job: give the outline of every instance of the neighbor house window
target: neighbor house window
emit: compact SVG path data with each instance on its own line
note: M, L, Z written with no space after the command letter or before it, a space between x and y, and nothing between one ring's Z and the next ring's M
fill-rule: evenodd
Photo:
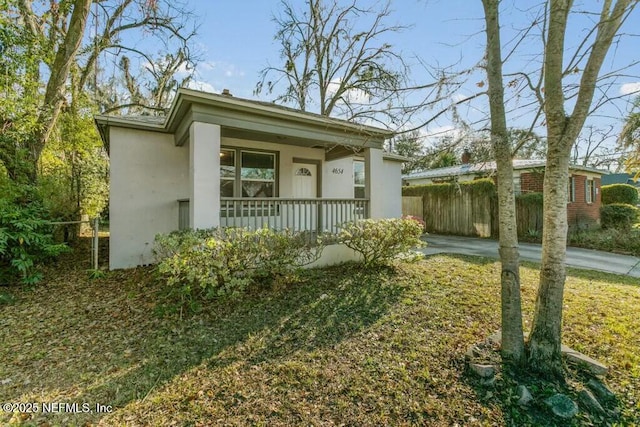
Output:
M518 174L518 176L514 176L513 181L514 189L514 193L515 195L519 195L522 193L521 182L521 178Z
M575 202L575 177L571 177L569 178L568 189L568 201L571 202Z
M585 191L585 199L586 203L593 203L595 200L596 196L595 189L596 191L595 182L593 179L588 179L586 180Z
M221 197L239 197L250 198L271 197L275 197L276 179L276 154L264 152L235 149L222 149L220 153L220 175Z
M354 161L353 166L354 164L354 198L365 198L365 163L362 161Z

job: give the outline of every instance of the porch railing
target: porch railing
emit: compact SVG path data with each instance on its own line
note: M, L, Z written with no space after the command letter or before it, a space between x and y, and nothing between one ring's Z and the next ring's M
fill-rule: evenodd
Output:
M293 198L222 198L220 202L220 227L247 227L256 229L265 227L278 230L289 229L294 231L327 232L334 233L338 232L342 223L361 220L369 217L369 199L348 199L326 198L301 199ZM188 228L188 200L179 200L179 229Z

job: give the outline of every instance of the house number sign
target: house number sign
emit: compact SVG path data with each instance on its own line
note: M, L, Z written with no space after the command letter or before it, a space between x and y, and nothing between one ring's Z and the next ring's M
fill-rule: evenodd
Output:
M344 173L344 169L342 168L333 168L332 172L333 174L342 175Z

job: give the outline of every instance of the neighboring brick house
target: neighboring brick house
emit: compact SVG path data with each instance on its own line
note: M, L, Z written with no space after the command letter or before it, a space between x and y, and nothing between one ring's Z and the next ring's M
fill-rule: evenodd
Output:
M604 172L593 168L576 165L570 165L568 216L570 226L581 226L600 221L601 191L601 179ZM454 166L429 170L403 175L403 185L417 185L457 181L460 182L489 177L495 179L496 166L494 162L486 162L473 164L465 163ZM514 187L516 194L543 191L543 186L545 162L541 160L514 160Z

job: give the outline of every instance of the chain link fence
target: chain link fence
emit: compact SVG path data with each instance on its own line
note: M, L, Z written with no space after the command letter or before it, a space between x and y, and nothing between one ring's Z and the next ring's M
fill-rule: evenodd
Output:
M79 237L89 231L91 239L91 268L96 271L99 267L99 255L100 257L99 246L100 218L98 217L89 220L69 221L59 221L51 222L50 224L57 227L57 234L62 233L62 240L67 242L70 236L75 235ZM70 228L76 228L76 230L70 230ZM83 231L83 224L85 228Z

